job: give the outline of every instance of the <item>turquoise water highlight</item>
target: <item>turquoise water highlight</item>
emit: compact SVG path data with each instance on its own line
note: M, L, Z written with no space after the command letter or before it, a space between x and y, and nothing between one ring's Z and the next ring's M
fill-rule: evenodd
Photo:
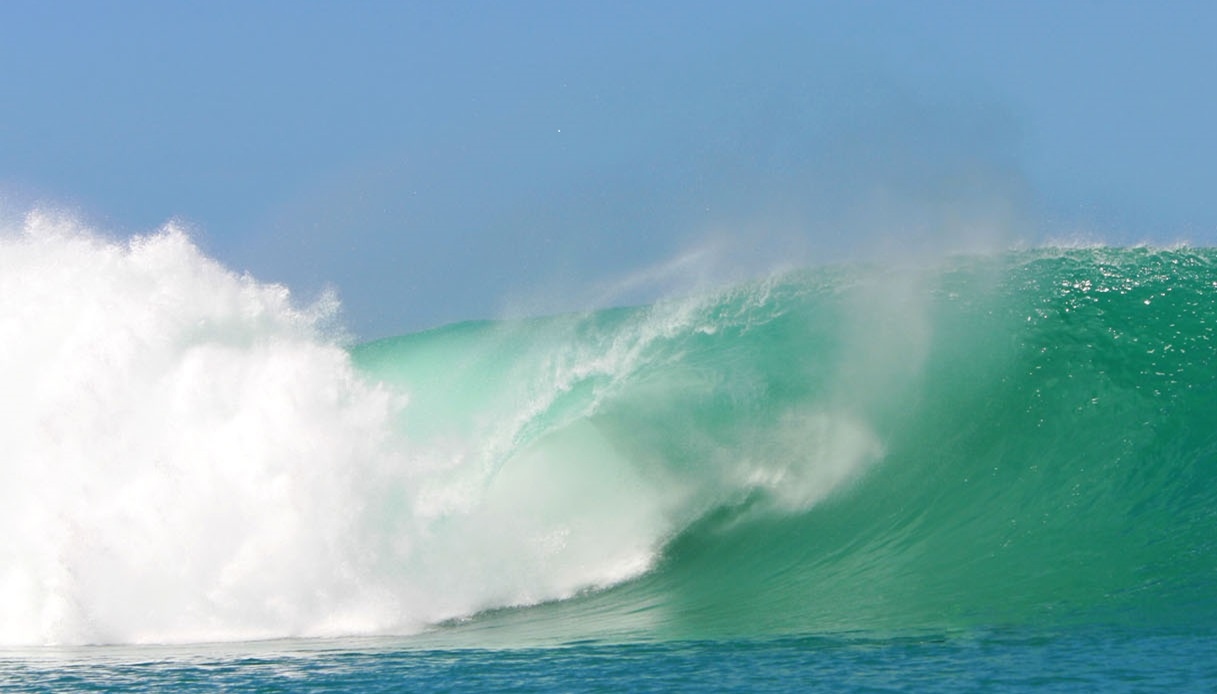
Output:
M510 444L486 459L486 486L551 448L563 466L605 460L639 478L659 555L653 568L623 585L554 605L484 615L452 630L532 638L733 638L786 634L948 632L979 627L1108 624L1211 627L1217 614L1217 417L1214 254L1211 250L1091 249L1029 251L954 260L932 271L856 267L794 273L696 300L521 322L470 324L360 346L354 353L360 369L405 387L443 423L460 410L494 416L534 402L511 430ZM560 486L593 505L597 489ZM568 483L548 472L530 480L537 486ZM425 435L437 424L425 420L410 432ZM636 513L628 494L616 513ZM541 490L537 504L554 503Z

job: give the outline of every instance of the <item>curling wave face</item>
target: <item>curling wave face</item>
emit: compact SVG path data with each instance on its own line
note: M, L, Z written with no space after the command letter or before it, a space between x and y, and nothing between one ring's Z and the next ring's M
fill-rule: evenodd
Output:
M330 332L336 301L300 308L285 289L234 274L203 255L175 228L123 243L98 238L70 222L32 215L22 229L0 236L0 370L8 394L0 406L0 643L166 642L416 632L435 626L466 639L677 638L840 631L941 629L1081 620L1214 620L1217 521L1216 252L1196 249L1041 249L943 260L930 267L850 266L799 271L648 306L524 320L467 323L351 347Z

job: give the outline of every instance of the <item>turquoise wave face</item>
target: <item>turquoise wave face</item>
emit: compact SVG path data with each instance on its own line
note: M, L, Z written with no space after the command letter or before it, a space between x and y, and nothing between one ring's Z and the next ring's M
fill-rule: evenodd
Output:
M855 633L871 634L1110 623L1215 626L1215 338L1216 250L1044 249L918 264L816 268L646 306L516 321L469 323L350 348L326 331L336 300L298 308L285 289L233 273L201 254L180 229L115 243L72 223L33 215L19 233L0 233L0 374L11 392L0 418L0 645L169 643L394 634L475 644Z
M1217 250L1041 249L952 260L934 268L852 267L804 271L685 300L544 319L464 324L358 346L352 352L359 370L410 395L397 427L416 450L449 453L442 490L464 489L460 504L435 493L434 528L459 526L474 503L501 509L503 522L519 524L549 571L570 574L573 595L538 594L533 607L492 611L439 632L445 639L694 638L791 633L936 631L985 627L1117 622L1152 625L1213 624L1217 615ZM480 551L453 532L445 536L451 552ZM486 608L531 602L517 597Z

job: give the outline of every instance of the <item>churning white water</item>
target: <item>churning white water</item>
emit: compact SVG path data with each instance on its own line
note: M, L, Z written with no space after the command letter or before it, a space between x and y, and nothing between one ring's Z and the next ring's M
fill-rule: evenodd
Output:
M773 512L800 513L882 455L882 446L856 412L815 389L779 401L782 380L806 367L829 373L885 374L865 349L845 352L866 361L852 370L794 352L739 351L756 325L782 316L763 285L635 309L447 329L367 348L358 368L342 338L329 330L339 306L332 296L301 307L283 287L236 274L205 256L174 226L127 241L107 239L68 219L34 213L17 228L0 231L0 638L0 644L177 642L407 632L490 608L552 601L633 578L654 566L665 544L705 513L764 497Z
M454 466L477 465L477 442L449 442L447 451L422 450L407 441L408 397L359 376L341 342L323 329L338 307L330 296L307 308L294 304L287 289L234 273L201 254L184 232L172 227L125 242L102 238L68 219L36 214L0 235L0 569L0 641L4 644L198 641L416 630L425 624L491 607L564 597L583 587L613 582L645 569L661 530L635 514L629 529L584 527L584 537L561 509L537 516L527 461L491 491L451 472ZM434 510L440 498L460 497L462 503ZM615 540L600 535L617 530L636 534Z

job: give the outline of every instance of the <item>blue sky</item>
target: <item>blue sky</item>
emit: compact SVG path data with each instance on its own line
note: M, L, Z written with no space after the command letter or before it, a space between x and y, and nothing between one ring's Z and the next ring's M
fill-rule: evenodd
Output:
M204 249L233 269L287 284L305 299L327 285L338 288L351 329L368 338L459 320L638 298L617 288L627 276L709 243L724 251L711 273L783 260L822 262L881 249L898 253L1028 239L1084 237L1112 242L1217 243L1217 205L1213 193L1217 116L1217 8L1201 2L447 2L8 2L0 4L0 200L8 216L39 205L66 209L113 235L149 232L172 218L188 224Z

